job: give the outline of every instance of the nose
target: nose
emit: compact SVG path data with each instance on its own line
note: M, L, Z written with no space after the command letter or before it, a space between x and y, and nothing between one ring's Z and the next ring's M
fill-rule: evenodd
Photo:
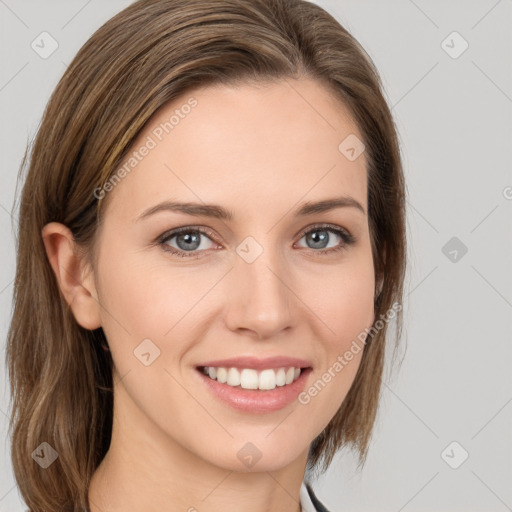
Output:
M256 339L260 340L272 338L278 336L281 332L291 328L293 320L292 311L294 296L290 282L289 272L286 272L284 262L279 260L274 251L265 248L260 256L250 264L237 254L233 270L229 273L227 287L228 307L226 321L230 330L252 336Z

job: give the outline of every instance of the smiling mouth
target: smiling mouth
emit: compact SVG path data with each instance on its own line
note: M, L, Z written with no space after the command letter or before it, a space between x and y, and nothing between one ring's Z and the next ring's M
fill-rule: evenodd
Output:
M201 366L197 369L211 379L231 387L240 389L264 391L273 390L279 387L285 387L296 381L300 376L302 372L309 368L303 368L291 366L278 368L273 368L258 370L247 368Z

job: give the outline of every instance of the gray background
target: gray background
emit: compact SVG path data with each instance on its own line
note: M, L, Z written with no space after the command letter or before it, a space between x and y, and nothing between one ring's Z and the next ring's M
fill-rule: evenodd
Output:
M362 472L356 471L356 462L350 453L340 453L327 473L314 484L318 495L332 511L512 511L511 476L511 310L512 306L511 261L512 178L511 173L511 1L342 0L316 2L332 13L362 44L377 64L400 132L408 192L409 267L404 308L406 353L401 369L388 377L383 391L382 404L367 464ZM11 214L17 171L26 143L34 136L47 100L72 57L95 29L128 4L129 0L92 0L30 1L0 0L1 30L1 65L0 86L1 131L0 258L0 347L3 353L11 309L15 256ZM0 365L0 427L3 446L0 451L0 512L24 510L13 479L6 436L9 389L3 361ZM49 32L60 46L48 59L42 59L30 46L43 30ZM464 449L470 457L456 469L448 466L460 464ZM455 59L466 40L470 47ZM455 440L459 444L444 451Z

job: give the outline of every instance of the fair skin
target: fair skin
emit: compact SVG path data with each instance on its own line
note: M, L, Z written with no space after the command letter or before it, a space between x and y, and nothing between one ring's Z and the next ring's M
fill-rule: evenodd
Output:
M367 213L367 182L365 154L351 162L337 148L350 133L363 139L347 109L315 80L282 80L272 84L207 87L185 94L159 110L132 147L137 150L156 128L192 97L199 103L108 194L104 222L98 234L96 264L89 270L74 250L70 231L60 223L49 223L42 231L46 249L61 288L78 323L89 330L102 326L114 361L114 421L111 447L92 479L89 495L92 512L144 511L151 512L199 511L250 512L300 510L299 494L311 441L326 427L347 394L360 363L361 351L306 405L295 399L283 408L264 413L237 410L217 398L207 389L197 367L201 362L249 355L261 358L284 355L304 359L312 363L304 388L308 389L373 321L374 273ZM171 201L217 204L234 214L231 220L163 210L136 221L141 213L161 202ZM154 241L162 234L182 226L206 227L213 235L202 235L192 251L198 258L187 256L187 245L177 235L160 244ZM297 217L295 213L305 202L315 202L349 196L362 207L346 206ZM147 367L133 353L146 338L159 348L161 354ZM251 264L238 254L236 248L250 235L264 250ZM248 441L263 455L251 468L243 465L237 454ZM345 244L340 235L315 225L329 224L350 233L356 241ZM183 253L187 257L178 257L165 248ZM317 246L319 236L329 241ZM303 234L314 226L313 236Z

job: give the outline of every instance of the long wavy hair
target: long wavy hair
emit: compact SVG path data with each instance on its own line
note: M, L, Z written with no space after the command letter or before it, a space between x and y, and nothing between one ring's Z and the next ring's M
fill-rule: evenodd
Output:
M375 319L381 319L395 302L401 304L406 260L405 187L396 128L372 60L352 35L321 7L303 0L138 0L101 26L79 51L54 90L33 143L27 149L20 169L19 182L24 181L19 201L19 221L13 315L8 334L6 360L10 378L12 411L9 426L14 474L22 496L31 511L89 510L87 495L91 478L110 446L113 415L112 361L103 329L87 330L79 326L61 293L45 251L40 231L51 220L65 224L86 256L91 256L105 201L93 193L109 180L141 131L160 108L188 90L203 86L268 81L292 78L313 78L325 86L348 107L365 141L368 179L368 212L377 287L375 297ZM345 446L355 448L364 464L378 407L388 322L368 334L358 372L345 400L323 432L311 443L307 467L326 470L337 450ZM31 455L45 441L59 454L57 460L44 470ZM402 313L397 311L394 347L401 337Z

